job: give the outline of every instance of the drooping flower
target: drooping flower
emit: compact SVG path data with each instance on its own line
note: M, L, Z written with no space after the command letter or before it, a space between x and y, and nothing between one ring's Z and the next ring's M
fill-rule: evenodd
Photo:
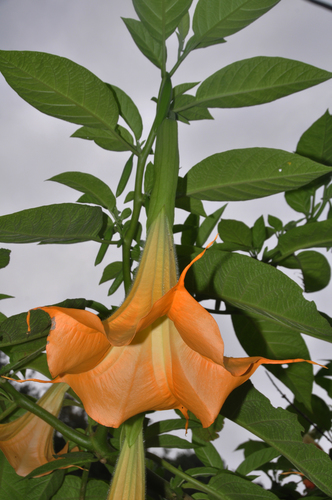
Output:
M18 475L25 476L38 467L54 460L53 435L54 429L43 420L28 411L22 416L11 422L0 425L0 448ZM59 414L65 393L68 389L68 385L64 383L51 386L40 399L37 404L51 413L56 416ZM65 446L58 454L66 453L68 449L68 443Z
M213 422L228 395L247 380L262 363L273 364L291 363L305 360L270 360L262 357L230 358L223 355L224 344L216 321L184 288L185 275L190 266L203 255L204 251L184 270L177 283L173 242L167 219L162 210L151 226L136 278L131 291L122 305L109 319L102 321L94 314L86 311L56 307L41 308L51 316L53 323L47 345L47 358L50 371L56 382L67 382L80 397L88 414L102 425L116 427L133 415L150 410L180 409L186 416L188 409L197 416L205 428Z

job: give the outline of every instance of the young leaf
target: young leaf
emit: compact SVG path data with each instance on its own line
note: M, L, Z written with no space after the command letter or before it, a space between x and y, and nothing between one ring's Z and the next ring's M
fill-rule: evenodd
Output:
M206 158L191 168L184 178L185 194L195 198L213 201L236 201L253 199L271 195L279 192L291 190L301 186L327 173L332 173L331 168L295 154L276 149L264 148L249 148L227 151L222 153L218 153Z
M304 287L304 291L308 293L321 290L329 284L331 276L331 269L328 261L321 253L309 250L301 252L295 256L291 256L280 262L279 265L287 268L296 269L301 269L303 275Z
M210 40L220 39L224 37L229 36L244 28L264 14L280 1L278 0L228 0L227 2L218 0L199 0L194 14L193 23L193 30L196 36L197 41L206 43Z
M40 242L45 244L52 243L73 243L92 240L96 238L103 225L103 211L98 207L66 203L62 204L45 206L25 210L0 217L0 241L8 243L27 243Z
M138 16L152 36L157 40L163 43L175 30L186 12L187 12L193 0L178 0L175 2L172 0L133 0L133 4Z
M261 249L265 240L267 239L267 233L264 222L263 216L261 216L255 221L254 225L251 230L252 236L253 247L259 252Z
M283 225L282 221L278 218L274 216L270 215L268 215L268 221L269 225L275 229L277 231L281 231L283 227Z
M195 106L196 99L193 95L183 94L174 98L173 103L174 106L173 111L178 115L184 118L189 121L205 119L214 119L210 113L206 107L200 106Z
M186 83L177 85L173 88L173 96L174 98L184 94L189 90L191 90L191 89L199 84L199 82L194 82L190 83Z
M255 105L270 102L321 83L332 77L331 73L298 61L277 57L260 56L235 62L221 69L209 77L201 84L196 93L196 105L202 105L206 107L233 108Z
M111 212L113 211L116 202L115 197L108 185L101 180L91 174L81 172L77 172L65 172L57 175L49 179L48 180L60 183L70 187L76 190L92 196L99 201L100 205L107 208Z
M10 250L2 248L0 250L0 268L2 268L6 267L9 263L11 250Z
M274 408L266 397L261 394L252 386L251 381L247 382L232 392L221 409L221 414L245 428L272 446L285 457L301 472L326 494L332 496L332 463L328 455L312 445L303 443L301 431L302 427L298 422L296 417L287 411L280 408Z
M133 165L133 155L131 155L129 159L128 159L126 163L120 179L119 182L116 192L116 197L120 196L124 190L127 184L131 174Z
M109 88L113 91L116 97L117 102L120 114L125 121L134 133L137 140L139 140L141 136L143 127L142 120L139 112L136 106L130 97L122 90L114 85L107 84Z
M74 132L70 137L76 138L80 138L89 140L93 140L96 144L104 149L112 151L126 151L130 150L137 154L135 147L133 145L133 139L131 135L126 128L119 125L117 125L113 131L106 130L102 129L96 129L89 127L82 127Z
M88 70L68 59L54 55L39 52L21 51L0 51L0 70L8 83L23 99L43 113L74 123L96 128L114 129L119 117L118 107L114 95L100 79Z
M254 313L302 332L321 339L332 342L332 328L328 323L318 312L315 304L304 299L301 288L292 280L280 271L269 265L243 255L210 249L195 265L188 273L186 282L189 289L195 293L207 295L211 298L223 300L245 311ZM190 276L195 276L195 287L190 282Z
M332 166L332 117L327 109L324 115L315 122L301 137L297 146L296 153L329 166Z
M122 18L135 43L139 49L153 64L159 68L163 67L162 66L162 44L151 36L147 29L145 27L143 23L134 19L126 18Z
M279 249L282 255L278 260L292 254L296 251L302 249L314 247L324 247L328 248L332 247L332 219L323 221L315 222L291 229L284 234L280 236L277 248Z
M99 284L101 284L112 279L115 279L117 275L121 272L122 268L122 263L121 261L117 261L110 264L104 269L101 280L100 280Z
M252 248L252 237L250 228L244 223L240 221L229 219L222 219L218 225L218 232L221 239L226 242L236 243L248 248Z

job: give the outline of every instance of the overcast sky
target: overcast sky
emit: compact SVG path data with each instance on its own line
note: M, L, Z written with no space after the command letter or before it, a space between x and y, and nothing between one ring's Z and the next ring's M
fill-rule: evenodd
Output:
M0 0L0 48L7 50L30 50L47 52L69 58L92 71L100 78L121 88L130 95L140 110L145 126L143 134L145 139L154 116L155 106L151 99L159 91L160 71L145 59L132 41L121 17L136 17L130 0ZM23 101L0 76L0 162L1 168L0 215L41 205L76 201L78 193L60 184L43 181L62 172L75 170L92 173L107 183L115 190L128 153L112 153L103 150L90 141L68 138L79 127L42 114ZM301 134L332 105L332 80L270 104L241 109L211 110L215 120L195 122L188 126L180 124L180 143L181 175L206 156L229 149L260 146L294 151ZM332 13L303 0L282 0L275 8L244 30L228 38L227 43L192 53L174 76L173 85L186 82L201 81L222 67L237 60L260 55L285 57L298 60L332 71ZM66 298L83 297L99 301L108 306L120 304L123 299L122 289L111 298L107 297L108 283L98 286L103 267L94 268L93 263L99 247L95 242L76 245L0 245L12 249L10 265L1 271L1 292L17 297L1 302L1 309L5 315L15 314L40 305L56 303ZM262 213L275 215L286 221L297 218L296 213L288 208L281 194L261 200L229 204L224 214L225 218L237 218L251 225ZM227 355L240 356L244 353L227 321L219 320ZM310 338L311 355L316 361L332 357L332 346ZM327 290L307 297L317 301L318 307L330 314L331 292ZM175 63L176 40L174 36L168 40L169 68ZM256 387L263 391L265 387L261 370L253 380ZM112 250L103 261L105 265L121 257ZM225 454L234 449L234 441L221 443ZM219 204L205 203L206 211L210 213L218 208ZM272 394L274 405L281 405L280 395ZM177 221L183 220L185 214L179 212ZM268 382L268 391L274 392Z

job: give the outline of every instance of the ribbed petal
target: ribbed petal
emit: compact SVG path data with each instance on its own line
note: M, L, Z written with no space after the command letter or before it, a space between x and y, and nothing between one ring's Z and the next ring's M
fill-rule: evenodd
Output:
M53 437L54 429L44 421L32 413L28 412L21 417L9 423L0 425L0 448L18 475L25 476L37 467L54 460ZM57 416L61 408L64 395L68 388L68 384L56 384L46 391L42 398L38 401L38 405ZM67 451L68 445L60 452L61 454Z
M158 299L172 287L176 282L176 269L173 244L171 235L166 217L162 211L151 226L138 270L132 289L122 305L112 316L103 322L108 340L113 346L121 346L128 345L135 335L138 323L144 316L148 314L154 303Z

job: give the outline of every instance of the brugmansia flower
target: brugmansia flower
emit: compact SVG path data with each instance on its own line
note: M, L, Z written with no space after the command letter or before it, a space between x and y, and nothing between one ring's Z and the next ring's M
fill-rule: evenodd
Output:
M232 358L224 356L224 345L216 320L185 290L184 281L187 270L204 252L197 257L183 272L177 282L173 243L167 220L162 210L151 226L137 275L131 291L122 305L111 317L103 321L88 311L55 307L42 308L51 316L53 323L47 345L47 358L50 371L56 382L67 382L80 397L88 414L102 425L117 427L131 416L150 410L180 409L186 416L188 409L200 419L204 428L212 424L229 393L245 382L262 363L276 364L291 363L304 360L270 360L262 357Z
M18 475L25 476L38 467L44 464L54 460L53 435L54 429L44 421L32 413L28 412L22 416L11 422L0 425L0 448ZM64 395L68 388L68 384L56 384L49 388L37 404L51 413L56 416L59 414L62 404ZM66 444L59 454L68 452L68 444Z

